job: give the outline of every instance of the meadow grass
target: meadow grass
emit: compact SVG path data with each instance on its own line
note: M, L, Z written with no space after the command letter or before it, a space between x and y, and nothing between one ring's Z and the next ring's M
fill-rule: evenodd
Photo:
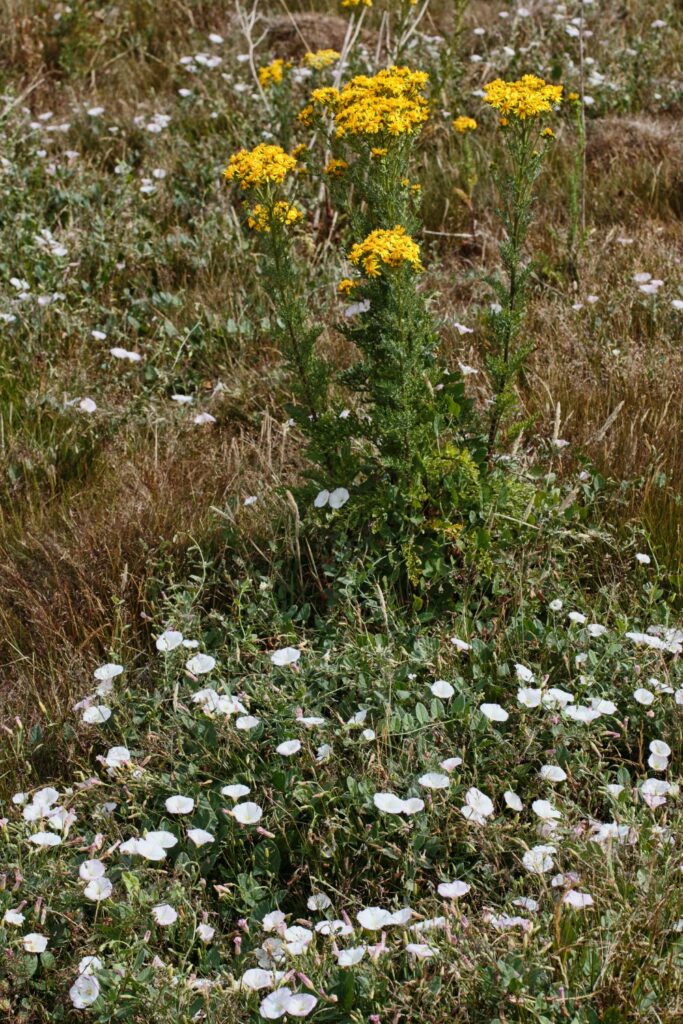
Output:
M680 14L669 2L624 5L376 0L374 5L126 0L114 5L11 0L0 11L0 280L0 643L3 687L0 750L0 1009L11 1023L297 1019L376 1024L475 1022L675 1022L683 1016L683 904L681 874L683 399L681 255ZM518 268L528 275L493 440L489 429L500 349L490 280L507 281L499 174L510 154L482 86L534 72L584 98L552 111ZM331 133L335 112L308 126L297 119L312 90L396 64L428 74L408 99L429 116L391 149L385 178L362 133L341 144ZM293 199L304 216L291 229L249 230L255 196L223 178L231 154L261 144L308 147ZM395 229L397 215L419 250L421 273L403 239L373 280L371 231ZM336 65L301 73L305 52L345 49L338 81ZM349 161L348 180L322 172L331 155ZM256 73L277 59L288 62L281 84ZM476 118L476 131L454 131L456 116ZM356 295L336 290L350 275Z

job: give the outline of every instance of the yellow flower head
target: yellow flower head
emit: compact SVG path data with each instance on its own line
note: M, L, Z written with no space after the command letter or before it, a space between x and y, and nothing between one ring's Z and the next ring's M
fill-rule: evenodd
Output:
M359 282L348 278L340 280L338 287L338 293L348 298Z
M348 167L348 163L342 159L331 159L325 167L323 172L327 175L335 177L340 177Z
M453 127L455 131L461 134L476 130L478 126L476 120L468 116L463 115L455 119L453 123Z
M242 150L231 156L228 167L224 171L225 177L229 180L237 180L243 189L264 185L271 183L279 184L283 182L286 176L297 169L297 162L295 158L284 151L280 146L262 143L250 151Z
M333 108L336 136L395 136L417 133L428 117L428 104L422 93L428 81L428 74L403 67L392 66L371 77L363 75L357 76L347 83L336 96Z
M484 86L485 94L485 102L503 114L505 118L512 117L521 121L549 112L562 100L562 86L551 85L534 75L526 75L517 81L508 82L498 79Z
M577 102L580 98L579 93L575 92L570 92L567 97L567 100L571 102Z
M285 70L290 68L291 64L279 58L272 61L271 64L259 68L258 75L259 81L262 87L266 89L273 85L277 85L282 82Z
M342 54L333 49L322 49L315 52L309 52L304 55L304 65L314 70L322 70L330 66L336 62Z
M551 127L545 127L541 132L542 137L550 138L554 138L555 134Z
M303 215L301 211L293 205L285 201L279 201L271 207L258 203L250 213L247 222L250 228L263 233L270 233L273 224L292 225L302 219Z
M371 151L371 156L374 158L382 158L386 156L388 151L386 147L373 147Z
M298 120L305 125L310 125L314 114L326 109L330 109L334 110L339 98L339 93L337 89L333 87L321 87L313 91L311 95L311 102L298 114Z
M355 265L362 268L369 277L380 277L383 267L397 268L405 264L417 272L422 270L419 247L402 226L398 225L390 230L379 229L372 232L360 243L354 245L349 255L350 261Z
M373 0L342 0L341 6L345 8L355 8L360 6L364 6L370 8L373 4Z

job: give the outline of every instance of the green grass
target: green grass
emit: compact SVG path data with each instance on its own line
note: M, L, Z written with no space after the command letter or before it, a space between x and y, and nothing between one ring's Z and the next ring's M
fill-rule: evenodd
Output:
M259 250L221 173L231 152L278 128L252 83L233 3L78 3L60 12L37 0L13 0L0 14L0 241L0 584L3 703L0 721L0 1009L13 1024L76 1021L255 1023L269 990L238 991L243 972L263 965L286 972L286 985L317 1000L308 1019L321 1023L673 1024L683 1016L680 765L683 748L681 655L636 645L625 633L681 625L683 366L679 342L681 174L676 56L682 22L671 4L631 2L623 12L586 4L588 65L586 232L574 274L568 244L575 129L563 114L539 187L530 244L535 259L523 336L533 349L515 392L521 431L501 438L514 500L490 512L491 547L472 558L454 545L446 573L415 602L394 586L372 544L344 530L342 515L295 504L306 470L302 438L286 411L296 387L278 352L276 313ZM466 3L460 28L453 5L434 0L403 59L430 72L433 110L410 175L422 184L420 244L426 268L420 287L439 325L440 354L451 369L471 365L466 388L482 418L489 398L486 277L499 270L499 225L489 163L500 158L495 122L474 92L489 78L538 71L578 88L578 43L546 6L507 21L491 3ZM354 362L354 345L336 329L343 307L336 293L355 224L321 197L317 180L300 182L306 220L295 249L307 308L324 326L317 350L337 371ZM336 45L348 14L332 3L292 4L261 3L257 65L279 56L298 61L307 46ZM586 725L555 707L525 708L517 699L516 663L533 672L532 687L560 687L580 706L599 698L616 705ZM386 952L368 950L355 967L339 966L337 950L381 942L356 916L369 907L414 910L410 925L386 925ZM25 819L15 795L50 785L74 820L61 829ZM353 73L386 61L385 5L376 0L354 54ZM124 666L111 694L95 698L113 711L106 724L88 725L76 704L93 693L93 669L110 660ZM166 628L180 629L217 663L199 678L185 667L194 650L159 654L154 641ZM277 909L313 935L304 950L279 953L263 917ZM98 1000L83 1011L68 997L83 956L100 957ZM158 862L120 851L121 842L163 828L179 839ZM79 865L101 857L114 889L99 905L84 897ZM264 811L258 826L238 824L222 787L239 781ZM203 686L239 701L245 711L207 715L193 698ZM494 801L487 824L468 822L460 811L472 786ZM545 842L556 846L552 870L537 876L524 867L524 852ZM385 792L425 802L413 815L382 813L373 797ZM562 812L556 833L543 837L532 802L548 799ZM654 776L672 785L661 807L648 807L641 785ZM478 118L469 153L449 125L461 112ZM220 55L221 65L189 73L179 58L201 52ZM444 789L427 789L418 779L452 757ZM295 668L273 666L270 654L290 645L302 652ZM164 805L173 793L193 797L192 814L176 817ZM665 281L657 295L644 295L632 277L643 271ZM437 885L459 878L472 888L457 900L439 896ZM354 925L334 940L314 929L325 917ZM653 739L671 750L667 770L648 765ZM131 763L109 771L100 758L125 744ZM168 902L179 916L171 926L156 925L151 909ZM35 848L28 836L43 829L63 838L55 848ZM570 888L592 896L592 906L574 910L562 899ZM36 932L49 938L43 954L25 950L21 937ZM597 826L623 825L621 840L592 841ZM567 617L571 610L608 629L597 637ZM197 848L185 835L188 827L207 829L215 841ZM555 784L538 777L542 765L561 766L568 778ZM501 704L510 718L489 722L480 704ZM114 345L142 354L138 364L112 358ZM294 85L292 108L303 107L311 82ZM146 129L155 112L171 116L159 134ZM251 732L234 725L245 712L260 719ZM288 757L275 748L296 737L302 748ZM91 415L70 402L88 396L98 405ZM522 812L507 807L505 790L519 794ZM449 681L451 697L433 695L436 680ZM47 228L65 252L36 239ZM651 706L633 698L638 687L651 689ZM216 417L212 426L192 423L200 411ZM194 396L190 408L171 401L178 393ZM209 942L196 929L202 922L216 930ZM442 917L432 931L408 927ZM19 907L21 925L1 918ZM308 905L321 892L331 907Z

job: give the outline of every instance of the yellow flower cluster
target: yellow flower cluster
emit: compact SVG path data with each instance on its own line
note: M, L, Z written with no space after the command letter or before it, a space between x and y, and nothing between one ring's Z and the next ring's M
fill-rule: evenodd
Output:
M279 58L272 61L271 64L259 68L258 75L259 81L262 87L266 89L273 85L277 85L282 82L285 70L292 65Z
M271 207L258 203L250 213L248 219L248 226L258 232L270 233L273 224L290 225L297 223L303 216L302 212L295 206L285 201L279 201Z
M428 118L428 104L422 93L428 81L428 74L403 67L392 66L371 77L363 75L355 77L339 91L330 87L315 90L311 96L311 103L300 113L300 120L308 125L317 107L330 110L334 116L336 136L394 136L415 133Z
M364 6L370 8L373 4L373 0L342 0L341 6L345 8L355 8L360 6Z
M343 278L338 285L338 292L345 297L349 297L359 282L348 278Z
M330 66L336 62L342 54L333 49L322 49L315 52L309 52L304 55L304 65L314 70L322 70Z
M339 177L349 166L345 160L341 159L331 159L325 167L324 169L324 173L329 176Z
M367 135L371 136L382 135L395 136L417 132L428 117L428 104L422 93L428 81L428 74L403 67L392 66L371 77L361 75L354 78L341 89L334 113L336 137Z
M508 82L498 79L484 86L485 92L485 102L506 116L511 115L519 120L524 120L552 110L562 99L562 86L551 85L534 75L526 75L517 81Z
M419 247L402 226L398 225L391 230L379 229L372 232L360 243L354 245L349 255L350 261L355 265L361 267L369 277L381 276L382 266L393 268L406 264L418 272L422 270Z
M295 158L284 151L280 146L262 143L250 151L242 150L231 156L228 167L224 171L225 177L229 180L237 180L243 189L274 183L278 184L282 183L287 175L297 169L297 162Z
M453 123L453 127L457 133L466 134L467 132L476 130L478 126L476 120L470 117L462 115L455 119Z

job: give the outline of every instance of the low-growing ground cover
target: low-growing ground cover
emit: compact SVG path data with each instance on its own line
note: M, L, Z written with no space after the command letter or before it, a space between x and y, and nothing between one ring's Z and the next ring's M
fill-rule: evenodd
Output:
M11 1022L129 1021L512 1022L675 1022L683 1017L683 920L680 776L683 712L681 604L680 99L680 16L668 5L498 4L349 0L339 5L192 3L51 4L26 0L3 12L0 408L3 696L0 771L0 1008Z

